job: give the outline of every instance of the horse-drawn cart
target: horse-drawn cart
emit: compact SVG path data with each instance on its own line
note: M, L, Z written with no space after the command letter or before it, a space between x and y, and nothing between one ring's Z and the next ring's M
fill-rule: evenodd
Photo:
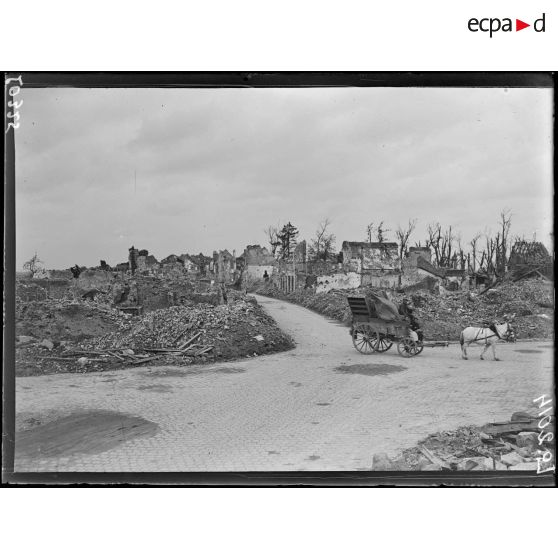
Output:
M373 301L362 296L358 297L348 297L348 301L353 317L350 331L353 343L356 349L363 354L382 353L390 349L394 343L397 343L397 349L400 355L407 358L419 355L423 350L425 346L447 346L447 342L440 342L424 343L416 331L412 330L409 324L397 311L394 305L390 301L375 296Z

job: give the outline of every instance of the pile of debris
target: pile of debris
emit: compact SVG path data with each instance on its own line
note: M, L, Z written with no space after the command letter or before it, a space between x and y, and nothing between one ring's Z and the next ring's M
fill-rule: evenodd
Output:
M294 346L293 342L259 306L253 298L247 299L241 298L226 305L194 304L157 310L137 317L115 311L118 316L110 330L96 337L84 338L77 342L54 342L49 338L40 342L32 336L19 336L16 368L19 375L85 371L141 365L148 363L181 365L201 362L248 357L289 349Z
M452 431L440 432L429 436L414 447L403 451L397 458L389 459L385 453L373 455L372 470L463 471L505 471L510 470L537 471L551 469L555 462L555 454L554 433L550 430L541 431L539 422L541 418L533 413L523 411L512 414L510 421L485 424L481 427L468 426ZM546 455L544 464L539 462Z
M462 329L470 325L480 325L486 321L501 321L512 317L518 338L552 338L554 328L554 306L552 286L546 281L531 279L515 283L507 283L497 288L489 290L482 294L470 292L448 293L444 295L438 295L425 291L420 291L409 295L416 309L415 314L427 337L434 339L456 339Z
M518 338L552 338L554 331L554 305L552 284L539 279L527 279L516 283L506 283L483 294L476 294L472 292L446 292L442 294L436 294L426 290L414 291L410 293L386 291L378 288L368 287L346 290L333 290L326 293L316 293L311 289L302 289L286 294L272 284L261 285L256 291L260 294L285 300L306 307L326 316L349 324L352 319L346 296L374 294L387 296L397 305L406 297L411 299L415 308L414 313L424 332L426 338L430 340L457 340L461 331L466 327L492 321L500 321L512 316Z
M50 339L56 345L64 341L79 341L83 339L99 336L120 326L124 323L125 319L119 311L104 303L91 300L67 298L63 299L47 299L43 301L31 302L16 302L16 335L29 336L39 340Z

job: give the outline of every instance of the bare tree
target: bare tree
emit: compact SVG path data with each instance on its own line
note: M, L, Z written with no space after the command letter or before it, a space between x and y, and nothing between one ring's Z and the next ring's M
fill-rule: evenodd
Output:
M427 231L428 233L428 238L425 243L427 247L434 251L434 262L436 266L440 266L442 257L441 252L442 230L440 223L432 223L428 225Z
M329 228L331 224L330 218L325 219L319 223L318 228L315 233L315 238L311 240L310 253L314 259L326 261L334 255L335 249L335 235L329 232Z
M495 239L486 234L485 237L485 249L483 252L483 256L484 266L488 274L495 274L495 261L496 243Z
M376 235L378 243L382 243L386 242L386 233L391 231L388 229L384 228L384 223L382 220L376 228Z
M38 256L36 252L33 257L28 261L24 263L23 268L24 270L28 270L31 274L31 277L34 277L39 272L44 270L43 263Z
M503 275L506 270L508 255L508 249L511 253L510 239L511 217L511 210L502 210L500 214L499 231L497 235L496 248L496 255L495 253L496 261L496 270L499 275Z
M399 242L399 257L401 261L406 253L409 242L409 239L416 226L416 219L412 219L414 220L409 220L407 225L404 229L400 224L395 231L396 238Z
M427 247L434 251L434 262L437 267L449 267L457 261L457 255L454 251L454 243L456 238L451 226L444 230L442 228L441 224L437 222L428 225L428 237L425 243Z
M386 233L391 231L388 229L384 228L384 221L381 221L376 227L373 222L369 223L366 228L367 236L367 240L369 243L373 242L373 237L376 237L377 242L382 243L386 242Z
M280 227L278 226L270 226L266 229L264 231L267 236L268 241L270 245L272 255L275 257L277 250L281 245L281 241L279 238Z
M370 243L372 242L373 235L375 230L374 224L375 223L371 222L367 225L366 230L367 238L367 242Z
M476 272L478 260L477 261L478 253L478 247L477 247L479 239L481 238L481 234L480 233L476 233L473 237L470 242L472 259L472 267L471 271L474 273Z
M459 260L460 268L461 270L465 269L465 263L466 257L462 246L462 242L461 233L459 233L456 238L457 242L456 260Z

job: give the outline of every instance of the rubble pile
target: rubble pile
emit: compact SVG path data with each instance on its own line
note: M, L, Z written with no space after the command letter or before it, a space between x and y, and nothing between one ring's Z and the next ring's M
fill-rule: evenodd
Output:
M93 303L72 305L80 307L94 308L102 315L106 315L107 327L97 335L72 336L64 331L59 335L44 336L52 333L52 329L26 336L22 331L18 338L16 354L17 375L30 375L65 372L83 372L102 369L140 365L147 363L180 365L219 360L250 357L293 348L293 342L257 304L253 298L238 297L235 293L227 305L192 304L161 309L139 316L131 316L114 309L97 306ZM62 308L63 312L68 312L68 308Z
M553 289L550 283L535 278L515 283L507 283L481 294L470 292L449 293L442 296L423 291L409 295L416 309L415 314L427 337L433 339L456 339L463 328L472 325L480 325L485 321L500 321L512 318L518 338L551 338L553 334L554 314Z
M123 317L119 311L104 303L90 300L68 298L64 299L49 299L42 301L16 303L16 335L30 336L40 340L48 337L57 345L63 341L76 341L101 335L113 329L123 323Z
M538 279L528 279L514 283L507 283L481 294L466 291L436 294L426 290L415 290L408 294L401 292L388 292L388 297L398 305L406 296L411 299L415 308L414 313L428 340L457 340L461 331L468 326L475 325L479 326L486 321L502 321L514 315L513 322L518 338L552 338L554 329L554 311L553 288L551 283ZM348 290L336 290L317 294L311 289L299 289L294 292L286 294L271 284L259 285L256 292L263 295L278 298L304 306L331 318L337 319L347 324L352 320L346 297L352 295L383 294L382 289L367 287Z
M487 424L481 427L469 426L459 428L453 431L445 431L430 435L414 447L403 451L400 455L393 459L389 459L386 454L374 454L372 468L376 470L462 471L495 471L519 470L536 472L539 466L543 470L550 469L555 463L555 452L554 433L550 436L550 430L542 431L539 424L540 417L534 412L523 411L512 414L510 421ZM538 463L546 455L545 461Z

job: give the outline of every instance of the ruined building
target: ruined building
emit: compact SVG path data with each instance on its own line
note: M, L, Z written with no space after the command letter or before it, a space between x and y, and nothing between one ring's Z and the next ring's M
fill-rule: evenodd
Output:
M198 258L187 254L182 254L180 257L184 264L184 270L188 273L195 274L200 272L200 267L198 262Z
M151 256L147 250L140 250L137 259L137 268L138 272L142 273L146 273L153 272L159 268L159 263L156 258L152 254Z
M129 248L128 267L132 274L134 274L137 268L137 262L139 255L139 250L133 247Z
M306 276L308 272L307 267L307 245L305 240L297 243L294 247L291 257L284 259L278 260L275 266L273 280L281 289L287 292L295 290L298 286L306 284Z
M344 241L342 244L342 255L343 265L346 269L360 273L368 271L394 271L399 269L398 246L396 242L362 242Z
M541 275L546 278L553 278L553 265L552 258L544 245L540 242L533 241L531 242L522 240L514 243L508 262L508 268L515 276Z
M259 245L247 245L243 254L245 277L252 279L261 279L266 272L270 277L273 273L274 265L276 264L276 260L268 250L268 249Z
M226 249L218 252L216 251L213 252L213 258L212 267L213 271L220 282L224 282L228 284L236 281L238 277L237 275L236 260L236 252L234 249L232 254Z

